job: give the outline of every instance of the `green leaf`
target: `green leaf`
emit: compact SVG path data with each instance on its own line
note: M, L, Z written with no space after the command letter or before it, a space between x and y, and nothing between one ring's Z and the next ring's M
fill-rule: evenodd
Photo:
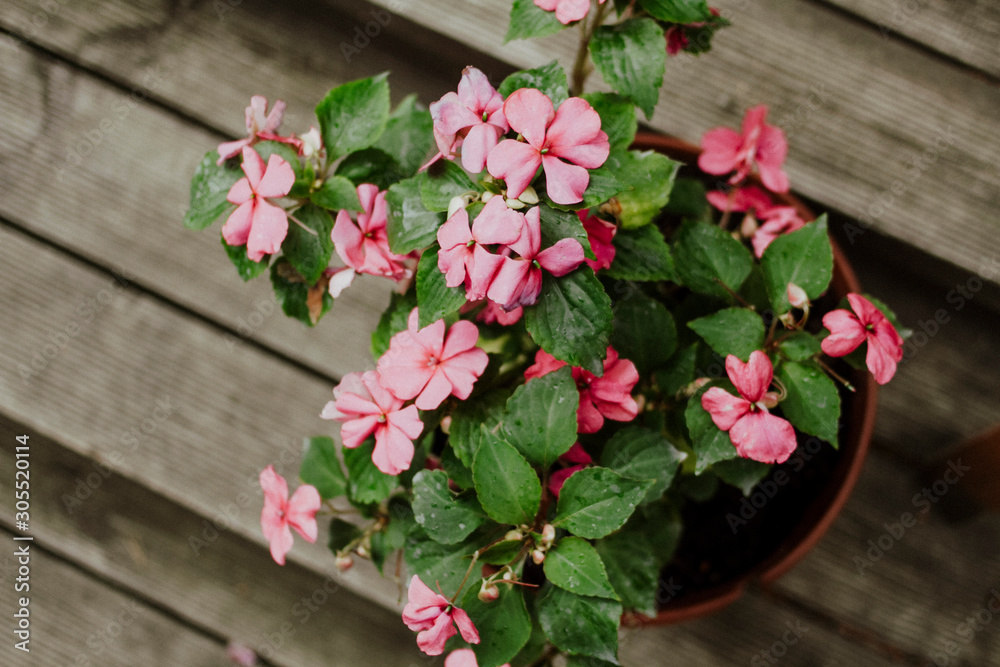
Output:
M200 162L191 181L189 210L184 214L183 225L189 229L200 230L208 227L226 210L234 206L227 201L227 195L234 184L245 175L241 168L231 160L220 166L216 166L217 151L210 151Z
M389 305L382 315L376 328L373 332L371 346L373 359L377 361L388 349L392 336L407 328L409 314L417 305L416 294L412 289L403 294L392 293Z
M771 469L771 465L753 460L741 458L737 458L718 462L711 466L716 475L724 482L740 489L745 496L749 497L757 484L767 476Z
M538 476L524 457L510 444L481 426L483 437L473 465L473 476L477 494L487 514L500 524L532 524L539 507L541 496L541 486Z
M669 200L664 208L666 212L685 218L699 220L704 220L709 212L709 205L706 199L706 190L704 184L699 180L688 178L677 178L674 184Z
M565 276L558 278L547 273L543 276L543 285L538 301L534 306L524 308L524 323L533 340L551 355L572 365L582 367L596 375L603 375L603 361L612 329L612 314L609 297L589 266L584 265Z
M560 493L554 524L565 528L575 535L589 539L597 539L621 527L633 512L652 484L652 481L638 481L627 478L607 468L591 467L577 472L567 479Z
M631 229L644 226L654 221L670 198L674 182L680 163L654 151L629 151L609 158L610 167L623 186L617 195L620 211L618 215L624 228Z
M461 489L469 489L474 488L474 483L471 469L459 460L453 447L445 446L442 451L440 457L440 464L451 480Z
M752 352L763 348L766 334L765 326L759 314L747 308L727 308L707 316L689 322L688 326L693 330L718 354L724 358L731 353L746 362Z
M511 563L519 554L522 546L522 540L502 540L487 549L480 554L479 560L483 563L500 566Z
M530 463L542 469L547 469L577 441L577 410L579 402L579 394L569 366L565 366L542 377L533 379L518 387L507 402L503 423L503 431L506 440L520 451Z
M688 430L691 443L697 458L695 473L699 475L716 462L735 458L739 455L727 432L722 431L715 425L710 414L701 406L701 395L712 386L718 386L718 383L711 383L702 388L689 399L685 412L685 420ZM734 394L732 387L726 389Z
M602 597L618 600L618 597L608 579L604 566L599 555L591 544L580 538L568 536L562 539L547 553L544 563L544 571L546 576L553 584L578 595Z
M654 369L665 364L677 347L677 332L673 317L662 303L636 290L617 303L614 309L614 331L611 339L612 345L620 356L633 362L641 376L645 376Z
M473 192L478 192L478 188L465 171L458 163L447 160L440 160L419 175L419 185L422 204L428 211L439 212L446 212L453 197Z
M834 383L821 368L810 362L797 363L789 362L780 365L776 372L776 379L784 385L787 395L779 405L785 417L799 430L826 440L836 448L838 444L838 424L841 408L840 396Z
M722 285L728 286L733 292L737 292L751 271L753 260L749 250L727 232L711 224L690 221L684 223L676 234L674 253L677 271L684 285L699 293L717 296L731 300L730 294Z
M389 245L392 252L398 254L406 254L414 250L422 249L435 241L438 228L444 220L444 213L429 211L425 208L421 198L420 185L421 175L395 183L389 188L386 200L388 212L387 219L387 230Z
M641 535L623 531L604 538L595 544L595 548L605 565L608 576L625 609L633 609L652 617L657 613L656 597L659 583L659 561L648 540Z
M271 265L271 282L277 300L285 314L298 320L311 327L333 306L333 299L322 284L312 287L287 260L281 259ZM319 300L319 309L314 320L310 307L310 294L311 290L320 290L318 294L314 293Z
M573 655L568 655L565 663L566 667L615 667L616 663L587 656Z
M695 379L694 376L699 344L695 343L688 346L678 349L668 362L664 370L656 373L655 379L658 387L666 396L675 394Z
M422 328L456 311L466 303L465 291L462 286L452 287L447 287L445 274L438 268L438 249L436 245L425 251L419 261L416 274L416 289L419 317L419 326Z
M223 246L228 256L235 267L241 279L246 282L262 274L268 267L272 255L266 255L257 262L250 260L247 255L247 250L245 245L237 246L232 246L228 245L223 237L220 237Z
M331 236L333 221L327 211L313 204L307 204L296 211L294 215L297 220L315 233L309 233L293 221L289 221L287 236L282 244L283 258L289 262L310 285L317 282L329 264L334 248Z
M537 613L540 624L551 642L561 650L607 660L617 666L618 630L622 608L621 603L603 598L577 595L557 586L552 586L537 601Z
M583 248L586 257L594 259L588 236L582 222L575 213L556 209L544 204L539 205L540 213L541 247L546 248L556 244L560 240L564 238L572 238L577 240Z
M509 27L504 39L504 43L514 40L548 36L560 31L565 27L556 17L554 12L546 11L534 4L533 0L514 0L510 16Z
M781 340L779 344L779 348L784 355L791 361L802 361L813 357L821 352L821 346L819 340L813 335L804 331L794 331Z
M370 439L356 448L343 448L343 454L348 476L348 497L355 503L363 504L378 503L386 499L398 485L397 477L382 473L374 464L372 460L372 454L374 447L374 438Z
M305 453L300 468L299 475L302 481L315 487L324 500L347 494L347 481L340 463L337 457L334 443L331 438L323 436L304 439L304 445Z
M335 554L343 549L349 544L362 535L361 529L353 524L338 518L334 518L330 521L328 536L328 548Z
M663 21L682 24L698 23L708 21L713 17L706 0L640 0L640 5L652 16Z
M601 129L607 134L612 153L625 152L634 141L637 128L637 120L634 104L624 97L614 93L590 93L582 96L599 114L601 118Z
M613 89L632 100L644 113L647 119L651 118L656 105L665 70L666 55L664 32L654 19L646 18L633 18L614 25L601 26L594 33L590 46L592 60L604 79Z
M632 517L621 532L637 536L643 542L648 542L651 548L658 568L661 568L671 560L679 544L683 529L683 519L675 507L662 500L641 507ZM698 477L687 476L683 479L701 481L711 478L717 485L717 479L712 475L703 475Z
M431 540L418 526L409 533L404 550L404 558L410 574L418 576L422 581L436 589L438 583L447 596L454 595L468 570L472 554L490 540L483 530L476 531L461 543L448 545Z
M536 68L516 72L507 77L500 85L497 90L505 98L517 90L524 88L533 88L539 90L549 97L556 108L568 97L568 84L565 72L558 62L554 60L547 64ZM540 10L539 11L554 18L554 14ZM527 4L533 4L530 0L526 0ZM516 3L523 0L516 0Z
M384 132L389 118L390 98L386 72L377 76L344 84L331 90L315 109L327 155L331 161L354 151L372 146Z
M310 200L315 204L334 211L344 210L355 211L363 211L362 206L358 197L356 187L351 181L344 177L335 175L327 178L319 189L310 194Z
M636 229L619 229L613 240L616 251L614 260L610 268L606 270L606 276L620 280L649 281L677 281L677 274L673 255L661 232L653 225L647 225Z
M403 496L396 495L390 498L387 506L388 514L390 519L384 530L386 547L391 550L400 549L405 546L407 535L417 526L411 506Z
M484 602L478 599L479 586L471 585L464 594L461 607L469 616L480 635L480 643L471 646L476 655L478 667L497 667L510 661L528 641L532 631L532 622L524 601L521 587L501 584L498 588L500 592L499 598L491 602Z
M413 510L416 521L432 539L447 544L454 544L462 541L486 520L474 498L466 494L456 497L448 487L448 474L440 470L421 470L413 477Z
M503 419L508 394L500 389L460 402L452 414L452 420L449 433L449 443L460 461L471 468L483 438L481 426L492 432Z
M378 148L370 148L350 153L337 166L335 174L349 180L356 186L366 183L374 184L381 190L387 189L405 176L403 169L391 155Z
M652 482L641 501L644 504L657 500L670 485L680 464L688 456L674 447L672 443L659 433L637 426L629 426L616 433L605 445L601 458L601 464L629 479Z
M404 98L392 113L384 131L374 146L384 151L393 157L402 170L404 176L412 176L424 163L434 145L433 132L433 122L430 112L417 102L417 95L411 94Z
M266 165L271 155L277 155L290 164L297 176L301 171L301 164L296 149L286 143L275 141L264 141L256 144L253 148L261 158Z
M760 259L769 298L776 313L786 313L790 308L787 293L787 285L792 282L802 288L810 299L816 299L825 292L832 278L833 256L827 229L827 219L824 215L799 230L779 237L770 243Z

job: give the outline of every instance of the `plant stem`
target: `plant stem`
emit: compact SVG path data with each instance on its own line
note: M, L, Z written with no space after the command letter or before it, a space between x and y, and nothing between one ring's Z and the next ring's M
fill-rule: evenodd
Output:
M296 218L290 213L287 213L288 218L297 224L305 231L314 236L318 237L318 233L314 230L303 223Z
M836 372L821 359L817 356L816 360L823 369L833 377L844 385L849 391L854 392L856 391L852 384Z
M479 556L479 550L476 550L473 555L472 561L461 583L456 592L450 601L453 605L458 597L475 566Z
M589 45L597 28L602 24L605 17L607 8L612 3L604 3L592 8L594 12L592 19L586 16L579 22L580 32L580 38L572 73L572 82L571 95L578 96L583 94L585 82L593 68L589 61Z

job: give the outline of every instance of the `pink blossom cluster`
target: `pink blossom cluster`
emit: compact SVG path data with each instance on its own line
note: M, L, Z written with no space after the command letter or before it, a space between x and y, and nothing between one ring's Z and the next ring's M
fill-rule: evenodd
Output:
M415 308L409 316L408 327L391 338L389 348L377 363L377 370L347 374L333 391L334 399L325 406L320 417L341 422L341 439L346 448L356 448L373 435L375 442L372 459L376 467L385 474L396 475L409 468L414 454L413 440L422 434L423 426L418 410L435 410L449 395L464 399L469 396L476 381L488 365L488 357L485 351L477 347L478 329L473 323L462 320L447 328L443 319L419 329L418 312Z
M556 108L550 98L539 90L525 88L514 91L505 101L479 69L466 67L456 92L449 93L430 105L439 157L450 159L460 157L464 168L476 174L485 168L492 177L505 180L508 198L515 199L523 194L540 167L545 172L547 193L554 203L571 204L581 202L589 181L588 169L600 167L609 156L610 146L607 135L602 131L600 115L583 98L570 98ZM510 132L516 133L516 138L503 138Z
M867 343L866 364L878 383L885 384L891 380L896 371L898 362L903 359L903 340L893 325L878 308L863 296L852 293L847 295L847 299L853 312L843 309L832 310L823 317L823 325L832 333L821 341L821 350L832 357L844 356L854 351L863 343Z
M724 212L740 212L747 213L743 221L741 231L744 237L750 238L756 256L760 258L773 240L782 235L798 230L806 224L800 217L796 208L792 206L775 205L767 194L755 185L734 189L728 194L719 190L707 192L706 198L714 207ZM763 222L758 227L758 221Z
M408 594L408 601L402 612L402 619L408 628L419 633L417 637L417 645L425 654L433 656L440 655L444 650L446 641L459 632L463 639L472 644L477 644L481 641L478 632L467 613L442 595L434 592L415 575L409 581ZM475 664L474 660L470 663L463 657L456 658L448 657L452 664Z
M290 528L294 528L304 539L311 543L315 542L318 532L318 528L315 516L320 507L321 499L317 489L310 485L301 485L289 499L287 481L269 465L260 473L259 482L264 493L264 502L261 518L261 526L264 537L269 541L271 557L280 565L284 565L286 555L292 547L293 539Z
M556 18L564 25L583 19L589 12L591 4L591 0L534 0L534 4L542 9L551 12L555 12ZM599 0L600 4L604 4L605 0Z

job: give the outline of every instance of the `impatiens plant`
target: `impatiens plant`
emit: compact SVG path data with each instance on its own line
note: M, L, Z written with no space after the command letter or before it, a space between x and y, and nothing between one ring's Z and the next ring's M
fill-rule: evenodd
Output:
M701 0L514 0L508 39L545 36L571 26L581 29L581 49L570 77L555 63L512 74L494 87L481 71L467 66L453 91L423 109L411 96L392 108L385 74L332 89L316 108L317 126L299 136L278 134L284 103L253 97L246 113L248 136L207 154L195 173L185 225L201 230L223 216L222 242L243 281L267 272L283 312L313 327L360 273L387 279L396 287L371 340L374 369L349 373L316 405L342 446L328 436L308 438L295 494L270 466L261 473L263 532L279 565L292 546L292 528L310 542L317 538L316 514L330 514L328 544L341 571L366 557L380 570L395 551L410 583L402 619L427 655L446 655L447 667L550 665L563 653L572 665L617 665L618 628L624 611L656 615L660 571L674 567L688 511L729 490L746 495L808 437L827 442L832 455L842 434L841 401L852 389L842 374L866 364L880 384L890 380L902 355L902 339L887 308L856 293L840 304L828 294L834 262L825 216L811 221L779 195L788 190L785 134L767 123L767 106L748 109L740 131L719 127L704 134L698 172L656 152L633 148L639 114L653 114L668 54L705 52L713 32L729 23ZM582 87L594 68L614 92L584 94Z

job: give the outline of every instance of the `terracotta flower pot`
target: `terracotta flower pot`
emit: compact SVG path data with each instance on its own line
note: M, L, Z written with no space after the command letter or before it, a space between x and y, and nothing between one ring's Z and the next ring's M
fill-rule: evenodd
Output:
M626 615L625 622L632 624L667 624L691 619L717 611L737 600L752 583L768 585L801 561L823 536L846 502L860 474L871 438L875 416L877 386L871 374L856 371L849 379L857 391L844 397L842 411L846 424L842 430L841 442L831 472L804 511L801 518L782 539L775 542L767 555L750 566L741 574L693 593L680 595L660 605L659 613L653 618L637 614ZM639 133L632 148L658 151L689 165L696 165L699 148L674 138L648 133ZM837 302L849 292L861 292L857 279L838 245L833 242L834 272L829 292ZM795 206L803 220L810 221L816 217L801 201L789 194L778 194L771 197L782 205ZM772 502L781 502L780 493Z

